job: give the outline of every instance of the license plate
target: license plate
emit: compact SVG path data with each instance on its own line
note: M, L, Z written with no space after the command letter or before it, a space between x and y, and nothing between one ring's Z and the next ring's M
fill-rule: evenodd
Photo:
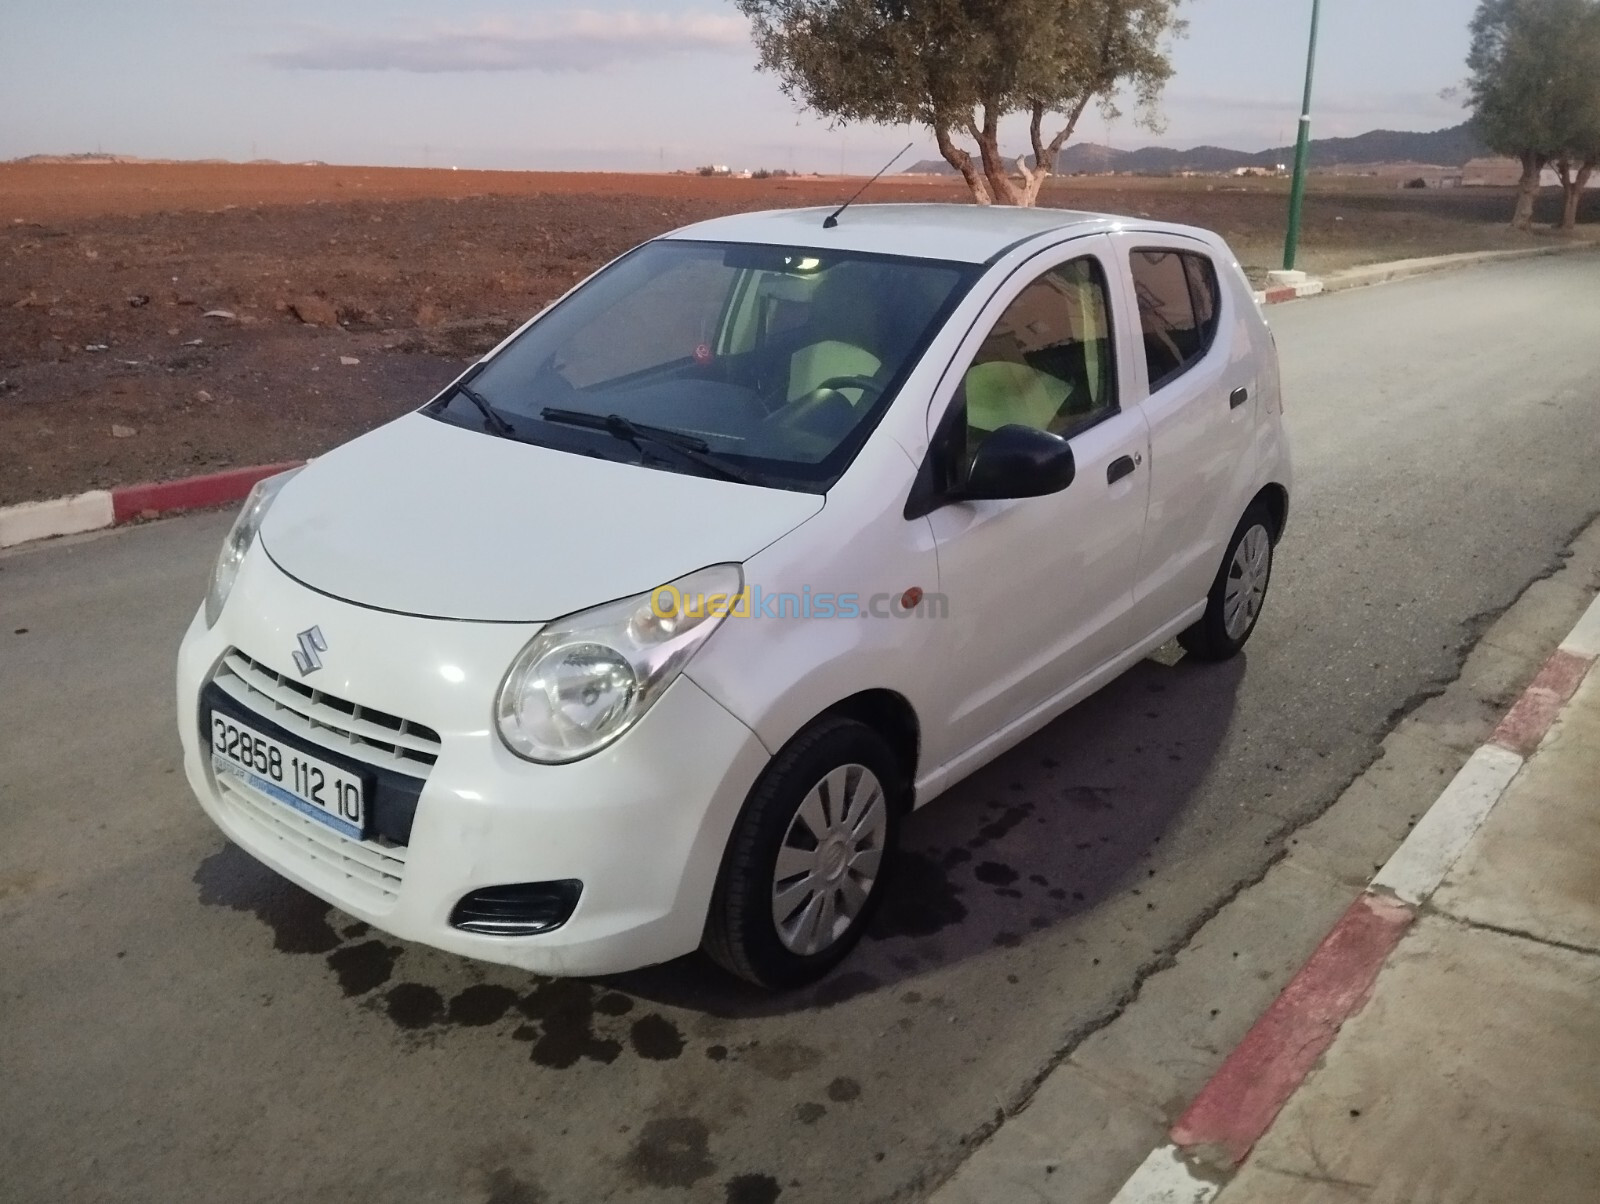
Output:
M210 717L211 753L214 771L232 776L278 802L357 840L365 837L367 812L366 784L361 776L278 740L225 713L213 710Z

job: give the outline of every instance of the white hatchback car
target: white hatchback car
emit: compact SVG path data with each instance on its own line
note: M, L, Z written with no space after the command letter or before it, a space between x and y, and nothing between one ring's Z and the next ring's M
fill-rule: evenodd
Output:
M225 541L208 597L183 640L176 677L187 776L203 807L231 839L288 878L379 930L474 957L559 975L617 972L703 949L735 974L775 988L815 979L847 954L891 880L899 821L1172 638L1201 660L1234 655L1256 626L1291 486L1274 342L1235 259L1220 238L1197 229L1055 210L888 204L853 208L829 226L822 209L743 214L688 227L628 252L525 325L424 408L256 488Z

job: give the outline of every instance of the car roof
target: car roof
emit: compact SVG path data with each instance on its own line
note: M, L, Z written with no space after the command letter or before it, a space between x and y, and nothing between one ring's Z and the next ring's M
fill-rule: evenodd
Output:
M1194 234L1185 228L1104 214L1060 209L962 204L915 203L909 204L862 204L849 206L833 229L825 229L822 222L837 206L762 211L715 218L671 232L667 239L752 243L819 250L844 250L981 264L987 263L1020 242L1049 233L1088 233L1125 226Z

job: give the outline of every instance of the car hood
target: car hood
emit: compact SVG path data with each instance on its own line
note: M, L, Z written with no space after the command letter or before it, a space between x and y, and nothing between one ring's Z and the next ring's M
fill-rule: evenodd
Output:
M756 487L549 449L473 432L418 414L390 423L310 463L277 497L259 533L265 551L283 571L314 589L361 605L420 616L483 621L545 621L607 601L644 592L709 564L744 561L821 510L819 495Z

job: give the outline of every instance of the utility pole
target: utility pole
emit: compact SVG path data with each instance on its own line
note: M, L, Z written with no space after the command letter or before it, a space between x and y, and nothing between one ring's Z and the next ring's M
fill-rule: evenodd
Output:
M1284 260L1284 271L1295 270L1308 165L1313 84L1321 0L1312 0L1311 30L1302 109L1296 150Z

